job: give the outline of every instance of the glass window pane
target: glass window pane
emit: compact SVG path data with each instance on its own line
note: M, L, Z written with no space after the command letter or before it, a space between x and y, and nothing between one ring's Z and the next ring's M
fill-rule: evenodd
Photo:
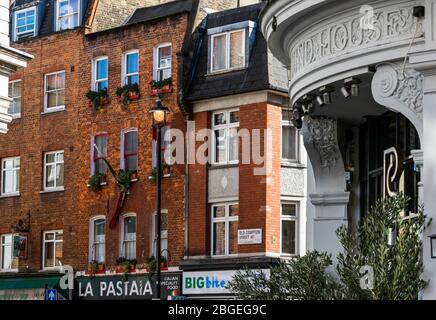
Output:
M215 162L219 163L226 162L226 130L221 129L223 130L215 130Z
M104 236L105 232L105 220L103 219L99 219L94 221L94 236L96 241L94 242L100 242L102 241L97 241L97 239L102 239L101 236Z
M239 31L241 32L235 32L230 34L230 68L239 68L244 66L244 63L245 49L243 46L243 31Z
M212 67L212 71L217 71L226 69L226 35L220 35L222 36L213 37L213 55L212 59L213 63Z
M104 90L108 88L108 81L101 81L97 83L97 89L96 87L97 91L99 91Z
M232 111L234 112L230 112L230 123L238 123L239 121L239 111Z
M282 253L289 254L296 254L296 221L291 221L283 220L282 223Z
M233 221L229 222L229 254L237 254L238 252L238 221Z
M51 165L47 166L46 167L46 177L45 184L46 188L51 188L55 187L55 166Z
M215 206L217 207L213 207L213 216L214 218L218 218L225 217L226 216L225 211L225 206Z
M127 84L133 85L134 84L139 82L139 78L138 75L129 75L131 76L127 76Z
M70 0L70 4L72 11L73 12L77 12L78 10L78 4L79 0Z
M125 240L132 240L136 239L136 234L135 236L136 230L136 217L126 217L124 220L124 236Z
M285 159L296 160L297 158L297 136L295 127L286 125L282 125L282 158Z
M47 108L52 108L57 106L57 96L56 92L51 92L47 94Z
M54 242L48 242L46 243L45 244L45 249L44 266L47 267L54 267Z
M239 204L233 204L235 205L230 205L229 208L229 216L231 217L238 216L239 214Z
M45 240L54 240L54 233L49 232L51 233L46 233L45 236Z
M234 127L236 128L230 128L229 131L229 161L235 161L239 159L239 136L238 134L239 128Z
M131 53L126 56L127 63L127 67L126 69L127 73L134 73L138 72L138 53Z
M165 46L167 47L163 47L159 48L159 53L158 51L159 57L159 62L158 60L159 66L157 67L162 68L172 67L171 66L171 46Z
M125 169L129 171L137 171L138 167L138 159L137 155L131 155L133 156L128 156L126 159Z
M227 123L226 122L225 113L219 113L214 115L214 124L215 126L219 125L223 125Z
M56 232L55 235L55 240L63 240L63 232Z
M220 222L218 223L213 223L213 255L225 255L225 222Z
M46 154L46 163L51 163L55 162L55 160L56 154L54 153L50 153Z
M99 79L103 79L107 78L108 73L108 63L107 59L97 60L97 80Z
M138 135L137 131L130 131L125 134L125 153L135 153L137 152L138 140Z
M46 78L46 90L49 91L54 90L56 87L56 79L55 75L47 75Z
M62 162L61 164L57 164L56 169L56 187L62 187L64 184L64 165Z
M61 265L61 261L63 257L63 242L56 242L55 245L55 265L53 266L59 266Z
M95 137L95 143L98 149L100 156L106 156L107 154L107 136L103 135L100 135Z
M296 216L296 204L282 204L282 215L285 216Z
M2 249L1 256L2 258L1 269L11 269L12 265L12 235L5 235L3 236L2 237Z

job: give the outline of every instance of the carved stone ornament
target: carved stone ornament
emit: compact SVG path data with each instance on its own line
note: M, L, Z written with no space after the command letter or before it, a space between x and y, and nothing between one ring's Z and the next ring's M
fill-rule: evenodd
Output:
M421 115L423 110L423 75L413 69L406 69L403 71L401 67L395 68L392 66L385 66L383 72L378 72L374 75L373 84L379 86L379 95L385 98L392 97L402 102L412 111L417 115Z
M326 117L308 117L310 116L305 117L305 124L306 122L308 136L307 140L310 144L311 142L318 153L320 158L320 163L322 167L326 168L330 168L335 167L338 162L338 158L339 152L336 141L337 135L337 124L336 120Z
M406 4L400 6L378 2L382 5L378 7L363 6L359 9L353 10L354 15L345 14L328 20L324 24L318 21L297 37L288 48L291 62L290 69L290 75L291 81L304 75L311 69L324 65L326 61L332 61L333 58L356 54L363 51L379 50L381 46L397 41L407 41L417 34L419 39L423 37L423 26L421 22L417 22L413 15L413 8L418 3Z

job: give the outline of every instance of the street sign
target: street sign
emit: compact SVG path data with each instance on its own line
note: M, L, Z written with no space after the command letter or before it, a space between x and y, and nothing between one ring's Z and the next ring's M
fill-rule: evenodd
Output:
M57 290L53 289L47 289L46 292L46 300L53 301L57 300Z

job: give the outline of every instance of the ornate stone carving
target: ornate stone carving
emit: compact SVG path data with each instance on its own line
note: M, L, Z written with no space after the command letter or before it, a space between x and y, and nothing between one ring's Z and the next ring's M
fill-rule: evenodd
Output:
M401 41L411 39L414 35L416 30L419 37L423 37L421 22L417 24L413 16L413 6L418 4L414 3L411 5L404 5L400 7L391 5L377 8L368 7L368 9L362 11L356 8L356 14L351 16L348 14L343 17L335 17L334 23L330 22L322 24L318 22L293 41L290 47L290 55L291 59L290 74L292 80L299 76L305 74L307 70L317 65L321 65L327 60L339 55L349 54L361 50L366 50L370 48L375 48L393 41Z
M337 124L336 120L326 117L305 117L305 121L307 128L308 137L307 140L310 144L311 142L318 153L320 158L320 163L322 167L327 168L335 167L338 161L339 152L336 141L337 137Z
M408 68L403 70L403 66L387 64L379 66L372 80L372 90L374 98L378 103L394 111L403 113L415 126L422 139L422 124L423 102L423 86L424 76L416 70Z
M417 114L421 114L423 109L423 75L413 69L406 69L403 71L401 67L395 68L391 66L385 66L383 72L377 72L374 77L373 81L374 85L379 87L379 93L382 97L386 98L391 96L401 101L407 105L410 110Z

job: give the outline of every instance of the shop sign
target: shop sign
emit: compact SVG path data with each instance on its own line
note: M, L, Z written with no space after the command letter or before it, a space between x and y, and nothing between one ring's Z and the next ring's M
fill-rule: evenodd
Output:
M227 287L228 284L238 272L238 270L227 270L223 271L210 271L188 272L183 273L183 295L208 294L230 294L231 292ZM263 272L269 275L270 272L268 268L264 270L258 270Z
M384 197L393 197L396 193L400 191L400 183L401 177L403 173L403 157L401 153L400 154L394 146L384 151L384 160L383 164L384 180Z
M96 277L92 278L88 277L82 277L77 279L78 283L78 298L82 300L110 300L129 299L127 300L151 299L156 298L156 276L151 277L150 275L128 275L127 279L124 279L123 276L114 276ZM169 273L161 275L161 296L166 299L168 296L177 295L180 291L180 284L181 274Z
M241 229L243 230L238 230L238 244L240 245L255 244L261 244L262 242L262 229Z

